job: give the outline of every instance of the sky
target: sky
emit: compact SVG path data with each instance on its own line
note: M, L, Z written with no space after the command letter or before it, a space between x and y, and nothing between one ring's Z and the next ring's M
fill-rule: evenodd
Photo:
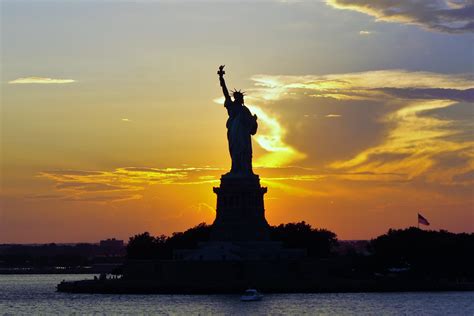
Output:
M158 235L181 231L203 222L211 224L215 216L216 195L211 191L230 167L225 124L227 117L216 72L220 64L225 64L228 87L246 90L245 104L258 116L259 130L253 138L254 170L268 189L265 199L265 216L271 225L300 221L336 232L340 239L371 239L393 228L416 226L419 212L431 222L430 229L464 232L474 232L474 36L474 2L470 0L401 0L253 1L67 0L63 1L1 0L1 18L0 243L92 242L111 237L125 239L145 231Z

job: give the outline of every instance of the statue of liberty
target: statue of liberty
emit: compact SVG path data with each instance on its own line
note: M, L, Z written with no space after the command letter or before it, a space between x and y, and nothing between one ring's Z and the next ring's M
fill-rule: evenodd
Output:
M244 104L244 93L239 90L232 91L234 100L232 101L224 79L224 65L221 65L217 73L219 76L220 84L222 88L225 99L224 105L226 108L229 116L226 124L227 130L227 135L232 163L230 172L225 175L225 177L240 177L255 176L252 170L252 152L251 135L255 135L258 127L256 115L252 115L250 111Z

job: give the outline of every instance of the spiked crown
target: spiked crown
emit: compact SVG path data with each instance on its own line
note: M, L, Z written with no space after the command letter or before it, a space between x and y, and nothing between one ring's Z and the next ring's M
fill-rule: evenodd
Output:
M240 90L238 90L234 88L235 89L231 91L233 95L234 99L241 99L243 100L244 95L245 97L245 92L244 92Z

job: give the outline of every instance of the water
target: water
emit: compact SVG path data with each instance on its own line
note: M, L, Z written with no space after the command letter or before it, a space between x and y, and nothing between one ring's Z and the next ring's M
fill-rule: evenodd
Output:
M474 315L474 292L371 293L317 294L267 294L262 301L245 303L239 301L239 295L125 295L77 294L57 293L54 286L62 280L76 280L94 277L90 275L0 275L0 314L27 315L64 314L68 315L97 314L138 314L207 315L211 314L228 315L303 315L420 315Z

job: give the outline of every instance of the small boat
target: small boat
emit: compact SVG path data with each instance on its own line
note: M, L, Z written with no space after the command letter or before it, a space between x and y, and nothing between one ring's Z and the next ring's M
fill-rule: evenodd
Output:
M243 301L260 301L263 297L263 295L259 293L256 289L247 289L241 297L240 300Z

